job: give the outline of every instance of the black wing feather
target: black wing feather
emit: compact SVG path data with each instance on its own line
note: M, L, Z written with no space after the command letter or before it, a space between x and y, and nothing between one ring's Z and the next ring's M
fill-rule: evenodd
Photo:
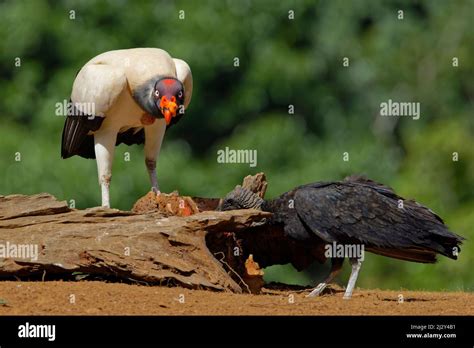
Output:
M440 218L427 208L413 201L405 200L394 193L391 189L373 182L346 182L319 183L302 186L294 190L295 209L302 224L319 237L328 242L336 241L340 243L355 243L364 244L369 251L401 259L420 262L434 262L436 253L440 253L454 259L453 248L459 248L463 238L449 231ZM403 208L398 207L399 199L403 200Z
M68 113L63 130L62 135L61 158L68 158L74 155L78 155L85 158L95 158L93 137L87 134L91 131L95 131L99 129L104 119L103 117L92 117L79 111L74 105Z
M95 159L94 136L88 132L93 132L99 129L104 119L103 117L91 117L88 115L81 113L77 108L73 108L68 116L67 116L63 130L62 136L61 157L64 158L68 158L77 155L89 159ZM117 137L116 146L122 143L127 145L138 144L143 144L145 140L144 128L131 128L118 134Z
M126 131L119 133L117 136L116 146L122 143L127 144L125 145L142 144L145 142L145 136L144 129L142 128L131 128Z

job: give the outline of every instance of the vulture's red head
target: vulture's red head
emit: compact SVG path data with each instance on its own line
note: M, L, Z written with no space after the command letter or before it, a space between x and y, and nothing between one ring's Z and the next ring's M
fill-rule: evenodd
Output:
M184 113L184 89L183 85L180 81L175 78L162 78L157 81L154 87L153 95L156 106L159 109L165 120L168 126L176 115Z

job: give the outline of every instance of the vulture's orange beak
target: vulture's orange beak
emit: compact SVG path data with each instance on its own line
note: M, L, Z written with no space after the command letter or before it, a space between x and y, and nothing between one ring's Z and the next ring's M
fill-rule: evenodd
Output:
M163 96L160 101L160 108L163 115L165 119L167 125L169 125L171 121L172 118L176 116L176 114L178 106L176 103L176 99L173 95L170 100L165 96Z

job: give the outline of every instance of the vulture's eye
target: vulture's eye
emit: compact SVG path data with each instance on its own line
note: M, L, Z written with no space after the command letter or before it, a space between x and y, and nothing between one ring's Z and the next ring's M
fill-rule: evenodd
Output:
M155 97L159 97L160 96L160 92L157 90L156 89L154 93Z
M184 97L183 96L183 92L181 91L179 91L178 96L180 98Z

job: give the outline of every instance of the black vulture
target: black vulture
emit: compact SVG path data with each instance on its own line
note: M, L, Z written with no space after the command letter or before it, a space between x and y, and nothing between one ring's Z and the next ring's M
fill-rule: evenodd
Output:
M286 239L281 239L277 242L301 246L296 248L292 247L288 249L294 253L310 251L310 255L320 262L324 262L327 258L331 259L332 266L328 277L307 296L318 296L340 271L345 257L348 257L353 269L344 295L346 299L351 297L362 261L364 250L377 254L402 260L423 263L435 263L437 254L441 254L452 259L457 259L461 244L464 238L449 231L441 218L428 208L412 200L405 199L397 195L391 188L360 176L350 176L339 182L318 182L300 186L272 200L265 201L252 192L239 186L227 195L219 205L218 210L227 210L255 208L270 212L272 216L267 223L268 228L281 228ZM363 254L346 254L353 249L343 248L343 254L338 253L326 254L342 246L347 247L360 246ZM257 253L254 258L259 262Z

